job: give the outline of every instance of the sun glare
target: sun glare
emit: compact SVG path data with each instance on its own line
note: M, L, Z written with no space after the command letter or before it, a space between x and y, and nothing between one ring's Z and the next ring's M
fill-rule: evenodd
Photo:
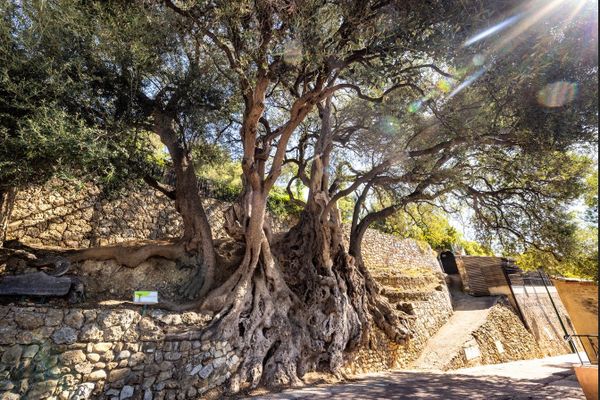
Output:
M488 27L481 30L463 42L463 47L468 47L485 40L490 40L490 45L484 54L479 53L473 57L471 71L462 81L457 82L453 90L449 93L448 98L453 97L476 81L485 71L485 61L491 58L497 58L509 52L526 38L526 33L535 26L551 18L558 20L565 26L574 18L582 12L586 6L598 2L593 0L533 0L516 9L506 18ZM538 93L538 102L547 107L557 107L569 103L576 96L576 84L572 83L559 81L559 82L550 83Z

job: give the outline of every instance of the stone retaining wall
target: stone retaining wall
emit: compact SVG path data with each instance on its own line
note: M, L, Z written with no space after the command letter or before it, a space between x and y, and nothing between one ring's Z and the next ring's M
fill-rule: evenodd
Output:
M84 248L118 243L131 240L150 239L163 239L181 236L182 222L171 201L161 193L146 186L136 187L113 199L106 198L94 184L63 181L55 179L45 185L18 192L7 234L7 240L16 239L30 246L53 246L67 248ZM410 239L403 239L369 229L363 238L363 255L366 265L372 270L391 267L404 268L415 267L426 267L441 271L436 255L429 246ZM213 199L205 199L204 204L215 238L228 237L223 229L223 213L230 205ZM288 229L294 221L274 217L272 229L276 232Z
M428 244L424 243L420 243L412 239L404 239L372 229L368 229L365 234L363 239L362 248L363 258L365 263L371 270L384 269L390 266L399 268L410 267L426 267L436 271L442 272L441 266L437 259L437 253L432 250Z
M436 333L448 320L452 314L452 308L445 292L430 292L428 300L411 302L411 310L409 325L413 333L413 337L409 339L403 344L398 344L390 341L384 333L375 327L372 337L368 346L349 356L344 372L351 374L364 373L406 367L419 357L428 339Z
M201 342L192 337L208 322L204 316L193 312L177 314L156 310L141 313L139 309L72 309L66 310L46 307L0 306L0 398L5 400L26 398L30 400L43 399L125 399L132 398L148 400L167 399L195 399L211 388L221 384L229 377L229 371L241 361L228 343ZM176 338L180 332L186 332L188 340Z
M7 240L16 239L26 244L36 246L54 246L66 248L86 248L142 239L163 239L181 236L183 227L181 218L174 208L173 202L161 193L147 186L140 186L126 192L116 198L107 198L94 184L63 181L55 179L43 186L33 187L17 193L13 211L7 231ZM204 204L215 238L222 238L227 236L223 228L223 213L231 204L205 198ZM291 221L275 220L274 231L284 229Z
M501 302L493 306L483 324L471 333L470 337L465 343L462 350L454 357L448 365L448 369L454 369L479 365L502 363L512 361L539 358L545 356L534 336L527 331L519 318L507 302Z

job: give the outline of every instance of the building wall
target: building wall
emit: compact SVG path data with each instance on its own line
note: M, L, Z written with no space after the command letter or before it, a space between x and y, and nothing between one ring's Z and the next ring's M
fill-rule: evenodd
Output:
M598 335L598 285L593 282L589 281L573 280L556 278L552 280L565 307L571 319L574 329L577 334L588 335ZM583 339L583 343L592 362L597 363L597 357L593 356L594 352L586 339ZM594 339L597 349L598 340Z
M527 286L525 287L512 287L515 293L515 297L523 314L524 318L529 330L535 337L544 356L552 356L571 352L569 345L564 339L565 332L562 327L561 320L569 334L573 332L569 316L554 288L550 288L550 297L543 286ZM555 306L558 311L558 315L554 308Z

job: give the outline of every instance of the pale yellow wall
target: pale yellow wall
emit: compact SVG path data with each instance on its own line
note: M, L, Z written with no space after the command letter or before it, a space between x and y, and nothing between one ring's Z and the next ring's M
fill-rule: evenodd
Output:
M598 285L590 281L583 281L556 279L552 280L569 315L572 323L577 334L598 334Z

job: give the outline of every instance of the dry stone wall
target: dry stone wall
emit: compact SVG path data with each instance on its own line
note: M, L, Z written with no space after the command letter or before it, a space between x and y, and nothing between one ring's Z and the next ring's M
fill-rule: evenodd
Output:
M53 246L67 248L83 248L113 244L132 240L155 239L165 239L180 236L183 228L182 221L171 200L161 193L147 186L137 186L126 191L116 198L108 198L93 184L54 179L42 186L35 186L17 193L15 202L7 233L7 240L15 239L29 245L38 246ZM204 200L204 206L215 238L223 238L228 236L223 229L224 218L223 213L231 204L208 198ZM294 221L286 219L274 219L273 230L279 231L289 227Z
M519 360L538 358L545 356L535 338L524 326L510 305L506 302L500 302L493 306L483 324L473 332L463 346L462 350L448 363L448 369L454 369L479 365L493 364Z
M34 306L0 306L0 398L4 400L30 399L142 399L147 400L170 399L196 399L209 390L221 384L230 376L229 371L236 367L240 359L227 342L201 341L193 336L208 322L203 315L192 312L177 314L152 309L145 313L137 309L64 309Z
M398 344L389 340L384 333L376 329L372 336L368 347L361 349L356 353L349 356L346 368L347 373L360 373L405 367L419 357L429 338L435 334L448 320L453 312L450 296L443 275L440 271L433 253L427 252L421 253L416 254L423 254L421 258L413 257L413 261L418 264L388 264L390 259L377 263L377 267L370 268L374 277L382 286L382 293L388 300L392 306L404 312L410 329L413 335L403 344ZM412 241L400 241L408 246L416 244ZM374 237L385 239L386 235L382 234Z
M67 248L82 248L114 244L131 240L163 239L181 236L182 222L171 201L161 193L146 186L133 188L115 199L108 199L94 184L72 182L55 179L42 186L37 186L18 192L7 234L8 239L15 239L32 246L53 246ZM409 239L402 239L370 229L366 232L363 242L363 255L366 265L373 270L390 268L408 268L419 266L441 271L435 252L428 246ZM205 199L204 204L215 238L228 237L223 229L223 213L230 205L213 199ZM294 220L274 218L273 231L282 231L290 227Z
M415 240L409 239L401 239L395 236L383 233L373 229L368 229L365 233L362 246L363 258L365 263L370 269L374 271L391 267L398 269L417 267L423 267L442 272L441 266L437 258L437 253L432 250L428 244L424 243L420 243Z
M93 184L77 184L58 180L54 180L41 187L34 187L17 193L16 199L7 234L8 239L17 239L29 245L41 245L74 248L83 248L111 244L136 239L158 239L180 235L182 223L171 202L161 193L149 188L137 189L115 199L109 199Z
M410 302L411 312L409 316L409 325L414 335L403 344L391 342L383 332L375 328L368 346L349 356L345 368L345 372L350 374L363 373L405 367L418 358L428 340L452 315L452 308L446 294L442 291L429 293L426 300L414 301Z

